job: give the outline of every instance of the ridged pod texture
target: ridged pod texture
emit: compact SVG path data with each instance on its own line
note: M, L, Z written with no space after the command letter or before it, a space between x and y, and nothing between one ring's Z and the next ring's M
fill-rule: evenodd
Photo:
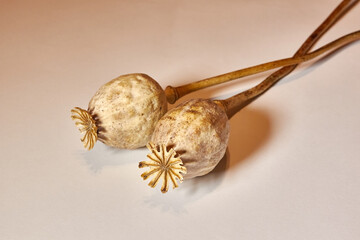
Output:
M102 86L93 97L89 103L88 110L97 121L99 132L98 134L99 140L110 146L125 149L133 149L145 146L151 138L154 128L159 119L167 112L167 103L165 93L159 84L149 76L144 74L128 74L116 78Z
M179 156L187 170L187 174L184 175L185 180L191 178L204 175L213 170L225 154L229 136L229 122L225 111L211 100L198 99L194 99L184 103L169 111L160 119L155 128L151 141L156 145L165 144L168 148L172 147Z

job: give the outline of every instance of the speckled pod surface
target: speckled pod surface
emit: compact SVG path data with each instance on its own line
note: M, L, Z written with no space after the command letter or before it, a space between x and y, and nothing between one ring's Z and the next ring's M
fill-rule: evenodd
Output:
M157 121L167 112L167 103L165 94L160 85L154 80L146 74L128 74L116 78L102 86L95 94L89 103L88 110L96 121L98 128L98 139L109 146L126 149L134 149L140 147L145 146L150 139Z
M223 157L225 153L229 137L229 122L225 111L211 100L197 99L193 99L182 104L166 113L158 122L152 135L151 142L157 145L165 144L167 148L173 148L176 152L186 168L188 173L183 176L186 179L204 175L208 173L215 168L215 167Z

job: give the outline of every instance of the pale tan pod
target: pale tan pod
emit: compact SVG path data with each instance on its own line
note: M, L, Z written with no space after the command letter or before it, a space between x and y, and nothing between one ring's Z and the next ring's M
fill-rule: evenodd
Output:
M167 111L167 103L165 93L159 84L148 75L136 73L120 76L105 84L98 90L90 101L87 112L89 113L96 123L97 131L97 139L112 147L127 149L133 149L145 146L150 139L155 126L157 122ZM85 139L87 132L83 130ZM79 112L74 109L73 114Z
M204 175L212 171L223 157L225 153L229 137L229 122L225 111L219 106L211 100L197 99L193 99L182 104L166 113L159 121L156 126L148 148L154 153L158 152L158 155L163 152L160 147L164 146L170 152L174 150L176 154L174 156L182 161L184 169L183 173L188 172L184 175L184 179L192 178ZM149 161L140 163L139 167L143 167L143 163L149 165ZM163 166L165 173L168 169Z

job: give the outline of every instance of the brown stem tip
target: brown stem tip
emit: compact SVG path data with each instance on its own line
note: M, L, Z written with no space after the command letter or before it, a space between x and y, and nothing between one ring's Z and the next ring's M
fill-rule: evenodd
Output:
M154 175L153 179L149 183L148 185L153 188L154 188L162 177L162 182L161 193L166 193L169 188L169 182L172 182L174 188L178 187L177 179L182 182L183 178L182 174L186 174L186 170L181 159L176 157L176 152L172 147L168 152L164 144L157 146L152 143L148 143L147 147L152 153L146 156L150 159L147 161L143 161L139 163L139 168L150 167L150 170L143 173L141 177L145 180L152 175Z
M93 148L95 143L96 142L98 138L97 133L97 127L95 121L92 117L91 114L87 111L78 107L76 107L70 111L72 113L71 117L75 122L76 125L81 133L84 133L84 135L81 139L85 148L89 150Z

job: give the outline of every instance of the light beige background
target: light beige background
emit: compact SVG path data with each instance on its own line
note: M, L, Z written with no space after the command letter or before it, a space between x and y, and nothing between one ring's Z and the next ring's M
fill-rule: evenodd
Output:
M180 239L331 239L352 240L360 238L360 108L360 43L351 44L318 63L305 64L263 96L231 119L231 134L227 155L214 172L206 176L184 182L179 188L164 195L158 189L151 189L140 177L141 171L136 167L139 161L144 160L147 150L141 149L131 151L110 149L99 142L90 152L83 149L79 133L70 118L70 109L75 106L86 107L91 97L102 84L122 74L142 71L157 79L162 86L185 83L268 61L291 56L306 38L338 4L338 0L299 1L291 0L247 0L117 1L19 1L1 0L0 5L0 107L1 111L0 170L0 239L11 240ZM179 102L196 97L210 97L225 98L255 84L268 74L261 75L192 94ZM321 39L318 46L360 28L360 6L359 4Z

